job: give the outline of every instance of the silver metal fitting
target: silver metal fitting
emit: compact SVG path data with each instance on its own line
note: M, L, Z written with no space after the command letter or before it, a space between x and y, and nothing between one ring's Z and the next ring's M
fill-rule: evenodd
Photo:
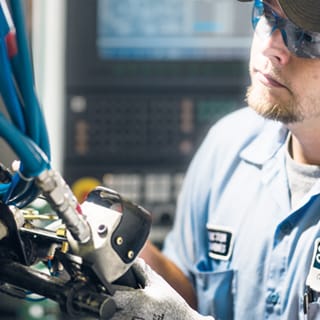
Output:
M89 241L91 237L90 228L88 224L83 217L77 210L78 203L74 195L69 187L59 173L51 169L43 171L37 178L36 182L39 187L50 204L57 213L64 223L66 224L67 228L75 239L81 243L85 243Z

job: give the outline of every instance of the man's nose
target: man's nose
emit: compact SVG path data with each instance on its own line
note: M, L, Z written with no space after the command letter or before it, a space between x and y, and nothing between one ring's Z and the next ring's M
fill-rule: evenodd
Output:
M264 40L263 45L263 53L271 59L281 65L282 65L286 64L289 60L291 56L291 52L289 50L287 46L287 37L285 31L278 28L279 27L274 27L272 30L270 35Z

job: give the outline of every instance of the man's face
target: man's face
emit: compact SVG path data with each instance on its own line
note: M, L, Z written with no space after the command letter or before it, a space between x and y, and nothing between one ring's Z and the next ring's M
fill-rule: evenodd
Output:
M312 119L320 116L320 59L311 59L299 58L292 54L285 45L280 30L275 30L270 36L263 40L255 33L252 44L249 69L251 78L251 85L248 89L247 96L248 104L261 115L267 118L277 120L287 124ZM284 15L276 1L268 1L280 16Z

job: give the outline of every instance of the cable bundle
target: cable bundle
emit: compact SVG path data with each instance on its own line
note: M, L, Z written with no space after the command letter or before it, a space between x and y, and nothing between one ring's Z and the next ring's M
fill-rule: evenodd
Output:
M13 204L18 207L23 207L35 199L38 195L40 191L35 182L35 178L41 174L44 170L50 169L50 146L46 126L35 90L34 78L26 32L22 0L11 0L8 7L6 0L0 0L0 93L8 113L9 117L0 112L0 135L16 153L20 160L20 167L13 175L11 181L0 184L0 200L7 204Z

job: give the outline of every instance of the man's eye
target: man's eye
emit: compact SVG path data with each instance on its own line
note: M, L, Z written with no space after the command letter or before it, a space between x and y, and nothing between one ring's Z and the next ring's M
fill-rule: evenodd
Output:
M303 39L305 42L312 43L316 43L320 44L320 36L319 34L315 34L305 33L303 35Z
M303 38L303 39L305 42L309 42L310 43L314 41L313 37L311 37L313 36L306 33L304 33Z

